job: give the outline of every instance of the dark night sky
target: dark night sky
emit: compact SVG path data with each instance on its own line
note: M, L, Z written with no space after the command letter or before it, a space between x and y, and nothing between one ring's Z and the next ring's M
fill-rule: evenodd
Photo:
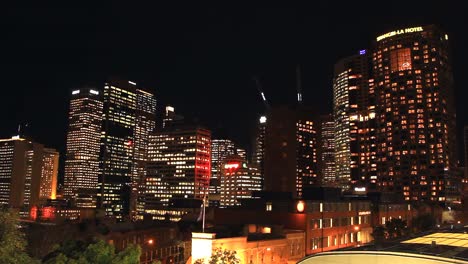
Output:
M459 131L463 125L468 124L468 108L465 103L468 98L467 63L468 59L467 26L467 13L460 1L420 1L421 7L417 7L416 1L376 3L377 7L370 11L368 5L354 1L350 4L322 4L318 1L310 1L314 5L289 8L272 8L256 6L201 6L180 4L176 6L141 6L113 5L81 7L2 7L0 19L1 39L0 79L2 88L0 108L0 137L9 137L14 134L19 122L30 122L29 134L38 141L64 152L69 90L84 84L100 82L108 76L115 75L142 83L156 92L159 108L170 102L180 114L197 118L213 130L216 136L228 136L247 148L258 115L264 109L251 75L260 75L267 96L274 104L292 102L295 98L295 67L298 63L302 66L303 86L303 97L306 104L313 105L319 114L330 112L332 103L332 73L334 63L340 58L354 54L361 49L368 48L377 35L402 27L435 24L441 25L448 33L451 41Z

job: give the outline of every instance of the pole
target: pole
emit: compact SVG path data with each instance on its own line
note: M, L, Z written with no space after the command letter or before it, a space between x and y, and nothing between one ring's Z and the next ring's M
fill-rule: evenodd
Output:
M206 205L205 207L206 197L206 192L204 193L203 202L203 206L202 204L203 208L202 223L202 231L204 234L205 230L205 209Z

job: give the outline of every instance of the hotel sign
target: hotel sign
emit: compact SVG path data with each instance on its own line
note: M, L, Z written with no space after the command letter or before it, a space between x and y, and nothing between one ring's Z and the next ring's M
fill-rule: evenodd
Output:
M398 30L389 32L385 34L381 35L377 37L377 41L379 41L383 39L397 35L409 33L419 32L423 31L423 28L421 27L414 27L410 28L402 29Z

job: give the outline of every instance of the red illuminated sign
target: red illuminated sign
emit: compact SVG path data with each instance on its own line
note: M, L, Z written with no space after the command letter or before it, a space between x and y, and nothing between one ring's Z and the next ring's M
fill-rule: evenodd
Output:
M225 164L224 167L226 169L238 169L240 165L239 163L227 163L229 164Z

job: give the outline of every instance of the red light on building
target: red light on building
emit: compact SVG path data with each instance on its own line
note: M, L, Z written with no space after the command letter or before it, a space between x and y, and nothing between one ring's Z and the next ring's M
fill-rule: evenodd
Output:
M237 169L241 166L240 165L239 163L227 163L229 164L225 164L224 167L226 169Z
M55 218L55 208L53 207L43 207L41 211L42 211L42 213L41 218L45 220L51 220Z
M296 205L296 208L299 213L305 212L304 211L305 207L305 203L302 201L298 201Z
M127 146L131 146L133 144L132 140L130 140L125 143Z
M30 218L35 221L37 218L37 210L38 212L37 206L33 206L30 211Z

